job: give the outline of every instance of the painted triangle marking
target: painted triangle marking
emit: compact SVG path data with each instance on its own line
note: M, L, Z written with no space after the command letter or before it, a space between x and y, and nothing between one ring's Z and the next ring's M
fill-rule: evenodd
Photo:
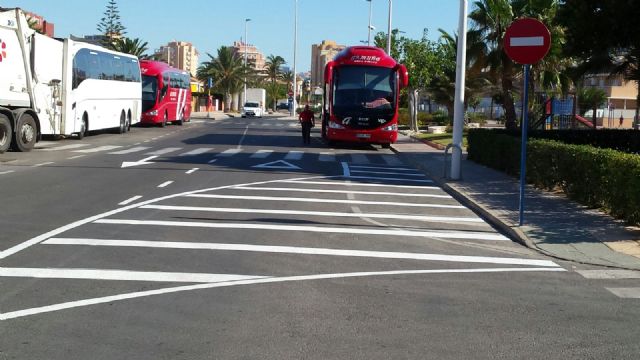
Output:
M283 160L278 160L276 161L270 162L253 166L252 165L253 168L274 169L296 170L300 170L301 168L297 166Z

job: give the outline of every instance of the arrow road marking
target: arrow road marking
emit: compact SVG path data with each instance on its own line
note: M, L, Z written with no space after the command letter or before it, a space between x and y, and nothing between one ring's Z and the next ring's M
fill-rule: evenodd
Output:
M124 168L136 166L151 164L153 164L153 162L148 161L151 160L158 157L159 156L151 156L135 162L123 162L121 166L121 168Z

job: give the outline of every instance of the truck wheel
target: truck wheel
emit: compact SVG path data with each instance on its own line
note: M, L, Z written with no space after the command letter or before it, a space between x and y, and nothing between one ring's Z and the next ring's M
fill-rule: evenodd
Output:
M0 153L4 153L9 147L11 143L12 130L10 121L8 117L3 114L0 114Z
M33 149L35 145L37 138L37 128L36 123L34 119L30 114L25 113L17 120L16 130L13 136L13 141L12 148L17 151L23 152L27 152Z

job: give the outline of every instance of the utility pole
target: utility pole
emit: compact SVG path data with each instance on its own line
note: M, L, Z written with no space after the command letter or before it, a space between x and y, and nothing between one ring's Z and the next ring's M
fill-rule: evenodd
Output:
M457 61L456 80L454 106L454 120L452 146L453 144L450 177L454 180L459 180L461 176L462 142L464 119L464 109L466 61L467 25L467 14L468 0L460 0L460 7L457 52Z
M245 21L245 28L244 49L244 65L245 69L244 88L244 92L242 102L241 102L243 106L246 101L247 97L247 80L246 76L247 60L247 47L248 49L247 32L248 22L252 20L250 18L246 18Z
M295 116L296 114L297 103L296 99L297 95L297 83L296 66L297 44L297 27L298 1L294 0L294 40L293 47L294 45L293 60L293 99L292 108L290 116Z
M392 0L389 0L388 19L388 26L386 50L387 54L390 55L391 51L391 37L392 17Z
M368 38L367 42L368 46L371 46L371 34L372 26L371 22L372 18L372 0L367 0L365 1L369 2L369 14L368 33Z

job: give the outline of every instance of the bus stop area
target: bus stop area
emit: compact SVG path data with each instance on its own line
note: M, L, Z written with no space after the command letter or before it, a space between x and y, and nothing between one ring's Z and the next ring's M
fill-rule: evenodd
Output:
M512 239L552 257L579 263L633 270L640 270L640 242L634 239L640 238L640 229L628 227L622 222L595 210L589 209L568 199L564 195L551 193L528 186L526 190L524 227L518 226L519 216L519 183L517 179L506 174L469 161L464 153L461 165L462 171L462 179L458 181L449 180L444 175L444 151L435 149L405 134L399 134L397 142L391 147L404 161L430 175L434 181L462 203L475 211L492 225Z

